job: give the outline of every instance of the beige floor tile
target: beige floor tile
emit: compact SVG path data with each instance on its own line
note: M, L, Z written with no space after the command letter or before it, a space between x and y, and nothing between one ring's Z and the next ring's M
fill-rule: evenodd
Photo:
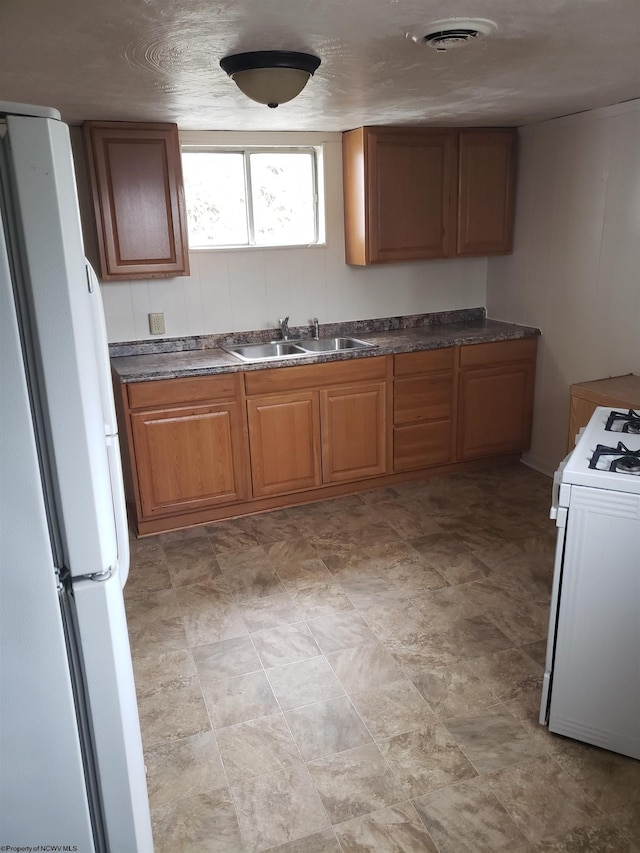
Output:
M308 761L357 747L372 741L371 736L347 696L341 696L334 699L309 705L285 712L286 719L303 758Z
M337 824L404 801L406 797L406 793L395 777L375 744L369 744L337 754L309 762L308 767L312 780L332 823Z
M356 611L343 611L330 615L308 620L308 626L322 652L326 654L376 640L375 636L362 617Z
M299 530L292 519L289 516L286 510L277 510L264 513L251 517L251 528L259 543L264 545L289 539L299 536Z
M402 783L409 796L413 798L425 793L477 775L476 771L460 749L446 728L439 721L435 720L423 726L420 730L398 735L378 743L394 774Z
M265 561L256 560L250 565L245 565L226 570L211 582L211 587L217 590L222 598L239 603L250 603L279 594L285 594L285 589L275 572Z
M207 526L207 533L217 556L222 556L234 552L246 550L254 547L259 544L256 536L252 531L250 519L238 519L230 522L220 522Z
M632 803L613 813L609 817L610 821L615 825L620 828L626 838L630 840L640 851L640 805L637 803Z
M321 651L308 626L303 621L253 633L251 637L263 666L267 668L293 663L320 655Z
M497 698L503 701L507 701L525 693L539 694L542 679L543 669L527 655L517 649L508 650L472 659L469 664L475 672Z
M170 588L172 584L163 547L156 537L150 539L134 540L130 543L130 562L129 573L125 588L125 598L131 596Z
M312 785L308 772L304 766L296 766L250 779L231 788L246 849L250 851L261 851L309 835L327 827L329 822L319 798Z
M332 828L320 832L316 833L269 849L269 853L343 853Z
M466 660L479 657L510 648L514 643L487 616L481 614L471 617L463 617L452 622L450 627L445 630L441 630L441 634L453 652L461 659Z
M237 853L243 849L235 807L227 788L180 800L174 800L154 809L152 813L152 819L155 853Z
M434 669L424 669L413 678L413 682L430 707L440 718L445 719L477 711L495 703L496 698L465 661Z
M408 600L401 599L376 607L368 609L363 617L368 624L383 643L389 641L409 635L425 632L432 633L433 629L423 614Z
M253 632L265 630L301 621L303 617L289 593L285 591L267 596L251 601L238 603L238 610L244 621L248 631Z
M220 569L210 542L206 537L178 540L165 543L164 548L168 567L173 584L177 586L206 581L220 574Z
M144 656L137 656L133 658L134 675L138 697L151 696L157 692L176 687L189 681L198 674L196 668L191 650L183 649L178 651L157 653Z
M424 557L450 585L458 585L486 577L490 570L482 560L474 554L465 552L450 554L443 554L431 559Z
M191 649L196 668L203 684L206 684L262 670L262 664L249 634L200 646L196 646Z
M586 850L590 853L631 853L636 853L638 847L627 839L621 830L605 819L595 819L589 825L572 829L558 838L545 840L536 845L535 850L541 853L581 853Z
M364 690L372 684L382 685L397 681L405 681L406 677L390 653L377 641L338 651L327 655L327 659L347 693L358 692Z
M145 751L145 764L147 771L147 785L152 808L166 803L191 797L221 788L226 787L227 781L213 731L200 734L163 744Z
M217 558L221 571L226 574L235 574L244 570L248 570L265 568L269 568L268 561L264 547L260 544L238 551L222 552Z
M350 697L358 713L375 739L383 739L422 728L426 723L434 720L433 713L416 688L409 682L397 682L384 686L373 686L368 690L351 694Z
M407 506L399 501L392 501L379 507L379 511L386 520L403 540L410 540L443 532L443 530L438 521L428 514Z
M603 815L584 792L560 767L550 755L542 755L498 771L485 777L487 789L496 796L512 819L529 840L535 842L556 839L577 828L586 826Z
M399 587L405 598L410 598L416 595L448 586L449 583L444 576L425 559L419 562L411 562L402 564L389 568L387 573L389 578Z
M400 666L409 679L418 678L426 670L455 663L460 660L455 648L443 635L429 629L415 634L403 635L393 639L389 639L384 642L385 646Z
M414 800L414 804L432 838L436 842L439 853L477 853L481 851L504 851L508 853L523 853L529 849L529 842L510 817L497 798L484 787L481 778L467 781L429 793Z
M288 567L293 567L304 560L317 558L317 554L307 539L296 530L295 535L291 538L275 541L265 545L265 551L270 564L277 572Z
M458 535L452 532L446 531L416 538L417 539L410 540L410 544L420 553L427 558L430 564L438 566L438 559L442 556L447 557L471 552L471 550Z
M317 657L282 666L267 669L267 674L271 687L283 710L286 710L334 698L345 693L343 688L325 657L321 655Z
M176 685L172 685L162 690L138 699L138 706L143 745L147 749L174 740L209 731L211 727L198 678L194 677Z
M128 598L126 602L126 609L129 637L132 654L137 657L167 652L179 651L188 645L184 627L176 595L172 588Z
M286 564L274 565L277 574L287 591L311 587L318 583L330 583L335 579L319 556L305 558L298 561Z
M450 586L412 597L412 603L421 613L433 630L447 632L456 621L462 619L473 619L482 616L484 611L470 598L469 591L474 584L463 584L455 586Z
M568 739L561 738L554 752L554 758L563 769L596 803L603 811L608 814L635 803L640 813L640 762L627 757Z
M377 576L373 575L366 577L339 578L341 584L355 608L362 611L379 606L384 606L388 602L407 598L403 589L397 585L387 576L381 574Z
M300 754L283 715L279 713L272 716L263 717L217 730L216 735L223 764L230 784L235 784L250 778L279 770L301 762Z
M479 773L485 774L536 755L543 751L540 745L501 703L465 716L459 716L446 720L445 725L465 754Z
M260 671L212 683L202 682L202 688L210 718L215 729L221 728L276 713L280 710L264 672Z
M409 803L403 803L396 806L378 811L337 825L335 829L344 853L382 853L382 851L398 851L402 853L439 853L437 849L414 807Z
M341 586L334 582L317 582L310 586L294 590L290 593L295 605L306 620L333 614L338 611L353 610L353 605Z
M227 596L223 596L212 581L177 588L176 592L180 610L189 645L193 646L204 645L247 634L248 630L237 606Z

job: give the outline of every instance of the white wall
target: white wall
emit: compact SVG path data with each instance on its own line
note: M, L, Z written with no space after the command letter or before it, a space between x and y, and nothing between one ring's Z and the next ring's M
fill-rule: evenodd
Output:
M485 258L421 262L370 268L348 267L344 262L341 144L340 134L250 134L218 133L181 134L185 142L202 142L205 137L215 142L325 144L327 227L327 247L291 249L191 251L191 276L178 278L104 283L102 290L110 342L149 338L148 312L164 312L167 337L207 334L276 327L278 318L289 314L291 326L307 324L314 315L323 323L412 314L485 306L486 262Z
M538 326L541 330L532 447L526 461L549 474L566 452L570 384L577 382L640 371L640 101L636 101L521 128L514 255L488 260L487 311L492 318Z

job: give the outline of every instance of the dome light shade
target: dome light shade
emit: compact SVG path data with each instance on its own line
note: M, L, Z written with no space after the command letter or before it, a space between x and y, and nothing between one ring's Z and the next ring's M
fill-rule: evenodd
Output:
M257 102L274 108L293 99L302 91L309 79L319 67L321 59L309 54L286 51L258 51L233 55L223 58L220 62L221 67L247 97Z

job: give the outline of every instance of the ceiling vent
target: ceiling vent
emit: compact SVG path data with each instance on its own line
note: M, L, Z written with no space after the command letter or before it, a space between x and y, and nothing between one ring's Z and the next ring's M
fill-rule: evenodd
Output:
M413 30L406 33L407 38L417 43L425 44L441 52L460 47L468 43L481 38L496 30L496 26L494 22L484 19L470 19L455 18L433 22L423 28Z

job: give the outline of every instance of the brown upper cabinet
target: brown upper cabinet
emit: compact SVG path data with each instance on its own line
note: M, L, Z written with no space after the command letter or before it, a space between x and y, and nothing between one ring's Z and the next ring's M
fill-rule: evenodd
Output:
M343 153L346 263L364 265L439 258L508 253L512 248L515 166L517 135L516 129L483 129L362 127L343 134Z
M101 278L106 281L114 280L189 275L189 266L186 213L177 125L89 121L83 125L97 231Z

